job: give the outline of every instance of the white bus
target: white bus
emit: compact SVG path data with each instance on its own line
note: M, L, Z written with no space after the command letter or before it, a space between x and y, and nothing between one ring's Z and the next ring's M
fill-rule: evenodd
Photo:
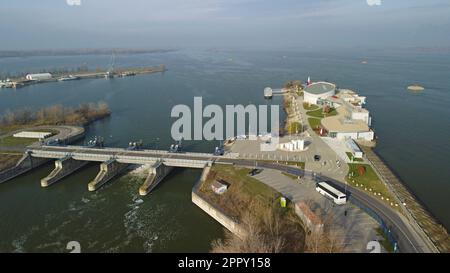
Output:
M334 202L336 204L341 205L346 203L347 196L343 193L338 190L327 183L325 182L320 182L316 184L316 189L318 192L326 197L331 198Z

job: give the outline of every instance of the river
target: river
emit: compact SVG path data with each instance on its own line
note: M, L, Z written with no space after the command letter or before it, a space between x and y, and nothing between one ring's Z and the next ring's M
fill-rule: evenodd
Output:
M107 146L126 147L128 142L142 139L148 148L165 149L173 142L170 138L171 119L170 112L175 104L193 105L193 96L203 96L203 104L267 104L263 97L263 90L265 86L280 87L288 80L295 79L305 80L309 76L314 80L326 80L337 83L340 87L352 89L367 97L367 107L373 116L374 128L379 139L377 151L439 219L449 228L450 216L446 210L450 205L450 169L447 165L450 157L450 76L450 53L425 53L410 51L371 51L363 50L316 52L311 50L271 51L253 51L181 50L176 52L116 56L116 67L167 65L168 72L133 77L112 79L96 79L40 84L17 89L0 89L0 114L9 109L28 107L34 109L55 104L77 105L83 102L107 101L113 113L111 117L93 124L87 128L88 138L97 135L104 136ZM190 202L190 190L200 176L200 170L176 169L151 195L141 198L137 193L142 180L129 175L123 176L94 193L87 192L87 184L97 173L99 165L93 164L47 189L40 188L39 180L51 171L53 165L49 164L0 186L0 252L66 252L67 241L79 241L84 252L207 252L214 239L223 237L222 227ZM5 58L0 60L0 72L37 71L43 68L62 67L74 67L85 64L94 69L98 66L107 66L111 56L92 56ZM211 152L218 142L197 141L184 143L188 151ZM424 92L415 94L408 92L405 87L416 82L426 87Z

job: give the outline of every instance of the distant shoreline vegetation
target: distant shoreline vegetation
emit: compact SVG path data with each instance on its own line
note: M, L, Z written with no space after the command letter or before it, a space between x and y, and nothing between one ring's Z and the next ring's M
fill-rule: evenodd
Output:
M20 109L13 111L8 111L0 117L0 129L19 126L19 127L28 126L53 125L74 125L83 126L100 119L110 116L111 112L107 103L105 102L100 102L96 103L85 103L81 104L77 107L65 107L59 104L43 108L37 111L33 111L27 108Z
M177 49L44 49L40 50L0 50L0 58L19 57L25 57L48 56L70 56L93 55L109 55L113 53L117 55L143 54L156 53L167 53L177 51Z

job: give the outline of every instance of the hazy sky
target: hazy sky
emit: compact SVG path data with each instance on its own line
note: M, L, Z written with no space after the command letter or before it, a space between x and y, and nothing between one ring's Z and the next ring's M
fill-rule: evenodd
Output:
M67 1L74 2L78 0L0 0L0 49L127 47L141 48L146 47L187 47L194 46L217 47L304 47L401 46L450 46L450 0L381 0L381 5L376 5L380 0L187 0L81 0L81 6L68 5Z

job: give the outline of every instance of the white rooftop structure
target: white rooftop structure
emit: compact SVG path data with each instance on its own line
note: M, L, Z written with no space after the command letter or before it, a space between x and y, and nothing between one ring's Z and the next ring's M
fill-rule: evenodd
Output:
M48 80L52 78L52 75L49 73L40 73L36 74L30 74L26 75L26 79L29 80L33 80L37 81L44 80Z
M326 82L315 82L311 84L310 84L304 88L304 101L311 104L317 104L318 99L325 99L331 96L335 95L336 90L336 86L334 84Z
M361 158L363 157L363 153L359 147L355 142L353 139L349 138L350 139L346 139L346 143L347 147L351 150L352 155L356 158Z
M305 149L304 140L291 140L290 142L284 143L280 143L279 145L279 149L293 152L298 151L304 151Z
M15 134L13 134L13 137L20 138L27 138L40 139L44 139L51 136L53 134L50 132L45 132L27 131L23 131Z

